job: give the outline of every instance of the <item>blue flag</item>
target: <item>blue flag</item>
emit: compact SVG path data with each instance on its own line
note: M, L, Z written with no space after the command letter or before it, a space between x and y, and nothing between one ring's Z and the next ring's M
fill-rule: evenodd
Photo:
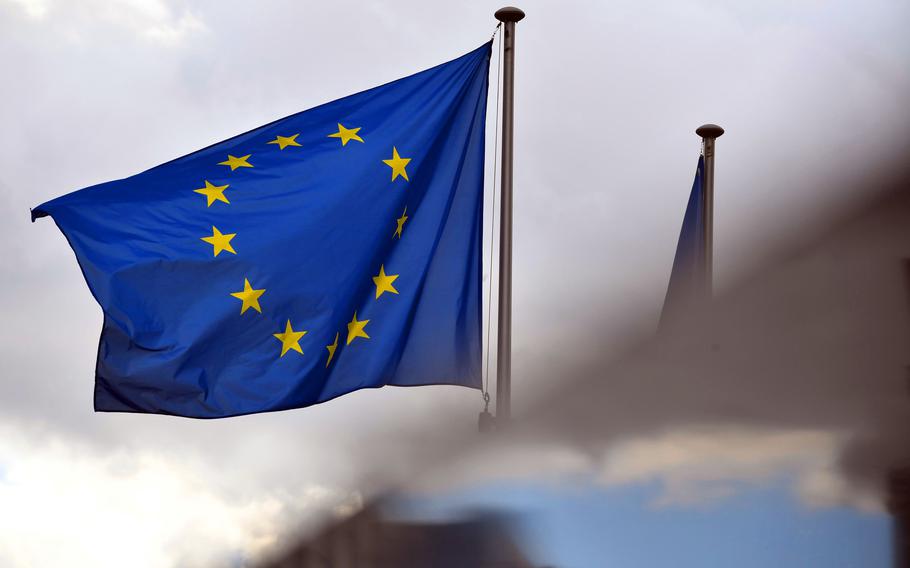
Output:
M686 305L690 304L698 298L704 284L705 256L705 210L703 181L704 159L700 156L698 162L697 169L686 210L682 226L660 322L662 326L676 314L684 310Z
M420 73L284 118L136 175L77 191L36 207L31 217L51 216L72 246L87 283L105 313L96 366L95 409L211 418L304 407L364 388L448 384L481 387L481 242L485 120L490 50L489 43L462 57Z

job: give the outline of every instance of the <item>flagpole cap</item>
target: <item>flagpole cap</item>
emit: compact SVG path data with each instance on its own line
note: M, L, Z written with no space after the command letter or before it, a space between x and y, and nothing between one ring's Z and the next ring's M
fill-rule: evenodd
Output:
M709 138L713 139L721 136L725 133L724 129L717 125L713 124L704 124L696 129L696 134L703 138Z
M525 17L525 13L521 9L514 7L505 7L496 11L494 15L496 19L502 22L517 22L521 20Z

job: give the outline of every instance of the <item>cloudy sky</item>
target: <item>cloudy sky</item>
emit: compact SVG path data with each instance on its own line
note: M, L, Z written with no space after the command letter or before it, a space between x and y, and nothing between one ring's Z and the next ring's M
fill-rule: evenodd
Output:
M5 79L0 95L0 273L3 277L0 390L0 561L9 566L121 566L125 554L146 567L203 566L262 555L302 523L354 508L383 481L407 476L408 433L439 425L439 437L471 433L481 401L477 391L446 387L360 392L311 409L212 422L91 412L93 370L101 315L62 236L48 220L30 224L28 208L72 190L134 173L288 114L430 67L473 49L491 36L496 2L268 2L129 0L0 0L0 58ZM857 198L841 180L856 180L904 147L910 78L909 6L899 1L641 2L530 2L521 6L529 16L519 24L516 109L515 252L515 396L518 409L533 406L537 392L559 380L559 375L535 372L540 363L583 348L619 353L630 340L654 331L700 145L693 128L712 121L728 129L717 149L716 262L719 289L731 284L745 263L774 254L796 232L839 212ZM778 471L795 473L797 502L876 509L862 494L839 500L839 482L829 471L839 447L838 431L809 428L707 430L683 425L672 432L629 434L600 475L610 487L633 487L642 480L665 479L655 506L694 507L685 497L715 499L717 480L697 469L706 458L718 465L725 494L733 481L761 482ZM762 449L754 456L730 451L746 444ZM580 469L568 451L565 471Z

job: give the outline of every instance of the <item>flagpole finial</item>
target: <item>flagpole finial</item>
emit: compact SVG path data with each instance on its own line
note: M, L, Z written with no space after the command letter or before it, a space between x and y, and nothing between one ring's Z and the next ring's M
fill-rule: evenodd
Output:
M704 124L696 129L696 134L703 138L717 138L723 135L725 131L719 126L715 124Z
M521 9L514 7L505 7L496 11L494 15L496 19L502 22L517 22L521 20L525 17L525 13Z

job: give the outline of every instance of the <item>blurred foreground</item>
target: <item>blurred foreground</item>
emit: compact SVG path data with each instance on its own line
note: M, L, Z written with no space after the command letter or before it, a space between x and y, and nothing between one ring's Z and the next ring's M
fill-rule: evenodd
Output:
M327 528L298 545L277 561L265 564L263 568L313 568L330 566L334 568L355 568L368 567L385 568L415 566L442 568L486 567L493 568L529 568L533 565L520 551L509 532L508 524L492 516L481 514L467 520L432 523L403 522L391 519L377 506L371 506L344 520Z
M576 353L543 361L538 371L562 377L558 387L520 414L509 427L492 436L479 436L428 448L416 436L410 455L410 468L386 487L427 494L469 484L518 479L569 479L583 470L607 482L619 475L634 482L634 467L647 469L654 459L665 469L690 457L699 463L687 465L688 485L664 488L670 501L723 483L725 462L703 455L686 456L692 447L683 435L635 456L633 472L616 470L616 445L693 430L713 441L717 455L733 453L759 469L772 455L765 446L737 447L737 440L758 440L768 432L809 432L790 452L810 454L819 448L800 444L830 443L835 458L825 477L813 476L797 484L805 500L814 506L845 506L871 510L889 508L895 516L894 566L910 567L907 467L910 463L910 392L907 373L910 358L910 177L902 164L862 180L868 198L855 202L847 213L821 229L793 236L790 248L769 259L760 259L735 285L656 336L641 341L621 357L608 359L597 353ZM479 521L431 526L389 523L369 509L294 546L279 566L530 566L500 526ZM578 458L569 466L553 457L568 453ZM680 558L679 565L702 565L694 558Z

